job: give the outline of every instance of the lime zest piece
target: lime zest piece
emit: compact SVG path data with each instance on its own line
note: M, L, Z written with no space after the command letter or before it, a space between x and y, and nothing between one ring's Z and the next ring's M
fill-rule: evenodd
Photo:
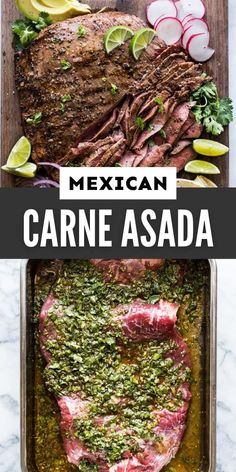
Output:
M28 162L22 166L18 168L12 169L7 167L7 165L3 166L2 165L2 170L16 176L20 177L29 178L34 178L37 170L37 168L36 164L29 162L28 164Z
M212 140L206 139L197 139L193 141L193 148L198 154L211 157L218 157L226 154L229 150L229 148L223 144Z
M104 37L104 43L106 51L109 55L113 50L122 45L134 35L134 34L133 30L125 26L114 26L107 31Z
M151 42L156 34L155 30L154 30L150 28L143 28L136 32L131 41L130 46L130 50L133 56L136 60L138 60L142 53L148 46Z
M188 162L185 167L185 171L190 173L199 174L204 174L215 175L220 174L220 171L218 167L213 164L206 161L197 160L193 160L193 161Z
M11 151L6 164L7 168L11 169L15 169L20 167L27 163L28 160L31 154L31 145L28 139L24 136L22 136L17 142Z

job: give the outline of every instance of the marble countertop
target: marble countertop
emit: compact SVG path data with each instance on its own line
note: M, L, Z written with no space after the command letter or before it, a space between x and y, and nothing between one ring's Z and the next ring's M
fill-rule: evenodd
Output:
M0 370L1 374L0 379L0 472L20 472L20 441L19 424L20 392L19 388L20 366L20 349L19 344L20 328L20 308L19 291L20 279L19 275L20 269L20 261L14 260L0 260ZM217 261L218 269L218 364L217 421L217 472L236 472L236 378L235 374L236 362L236 344L235 340L236 326L235 310L236 306L236 260L223 260Z

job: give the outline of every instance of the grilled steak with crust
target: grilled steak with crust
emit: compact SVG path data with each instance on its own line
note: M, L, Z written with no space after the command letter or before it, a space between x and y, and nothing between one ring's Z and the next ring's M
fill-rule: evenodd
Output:
M153 71L155 67L153 60L159 47L163 46L157 38L152 43L142 55L139 61L135 61L129 51L129 43L118 48L110 55L106 54L103 39L108 29L116 25L125 25L136 31L144 26L143 21L135 16L119 12L105 12L71 19L60 23L54 24L45 29L32 44L30 48L16 54L16 81L19 94L24 128L26 136L31 140L33 152L32 157L36 163L46 158L52 161L57 161L66 154L71 147L76 144L81 133L117 104L127 91L135 91L145 76ZM42 112L42 121L37 127L27 124L26 119L33 116L38 112ZM61 109L61 99L66 95L71 95L71 100L66 103L64 113ZM64 59L71 64L71 68L65 71L60 64ZM81 38L78 34L78 28L81 24L85 29L85 36ZM116 94L112 94L112 84L116 85L118 89Z

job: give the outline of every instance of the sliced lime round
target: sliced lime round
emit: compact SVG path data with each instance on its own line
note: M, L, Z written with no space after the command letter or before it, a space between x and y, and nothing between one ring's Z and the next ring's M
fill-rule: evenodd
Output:
M6 166L10 169L15 169L20 167L24 165L28 160L30 156L31 152L31 145L29 141L26 137L22 136L17 142L13 148L8 158Z
M108 54L110 53L116 48L120 46L133 36L133 32L130 28L123 26L114 26L108 30L104 37L104 42L106 51Z
M199 154L206 156L211 156L216 157L221 156L225 154L229 151L229 148L221 143L206 139L197 139L193 141L193 147L195 151Z
M21 177L28 178L34 178L37 170L37 168L36 164L32 163L27 163L22 166L18 168L12 169L6 166L2 166L2 170L3 170L11 174Z
M151 42L156 34L155 30L148 28L142 28L136 33L135 34L132 39L130 45L130 49L133 56L136 60L138 60L143 51L144 51Z
M203 176L197 176L195 180L194 181L194 182L203 187L210 188L217 188L217 185L209 179Z
M187 163L185 167L185 171L190 173L199 174L208 174L215 175L220 174L220 171L218 167L213 164L206 161L196 160L195 160Z

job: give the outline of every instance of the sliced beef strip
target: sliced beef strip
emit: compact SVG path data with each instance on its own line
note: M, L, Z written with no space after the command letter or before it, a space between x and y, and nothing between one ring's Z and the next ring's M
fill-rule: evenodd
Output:
M197 155L196 154L191 145L191 146L185 148L180 152L177 154L166 159L165 164L166 167L176 167L177 171L178 172L183 169L188 162L195 159Z
M184 124L188 118L189 114L189 112L192 106L192 102L187 102L189 103L184 103L177 106L174 111L170 119L164 128L165 134L166 132L167 142L172 145L173 145L179 135L181 129Z
M165 154L165 153L171 149L171 145L168 143L166 143L160 146L155 146L151 149L143 160L139 163L139 167L151 167L155 166L155 164L161 160L162 161Z
M178 154L187 147L189 147L191 145L191 141L186 139L187 140L182 140L178 141L178 142L171 152L170 151L170 156L176 156L174 155Z
M93 453L79 440L75 433L74 426L74 420L84 418L85 420L89 407L89 401L81 400L80 393L56 398L61 412L61 433L66 454L69 462L78 466L82 460L87 460L97 465L99 472L160 472L164 466L168 464L178 451L186 428L186 421L189 403L191 398L189 385L186 381L177 389L182 398L182 404L176 412L165 409L154 411L156 422L153 431L156 435L157 441L142 442L138 453L127 453L125 457L111 466L106 465L102 451ZM127 305L118 307L114 311L114 321L123 326L124 334L135 343L150 340L172 339L175 346L166 356L172 360L177 367L190 368L191 364L188 349L185 343L176 328L178 305L161 300L158 304L150 305L140 301ZM42 353L48 365L54 360L47 356L46 340L56 338L56 328L48 322L47 318L50 309L55 305L57 310L60 304L51 293L44 303L40 315L40 344ZM109 417L96 418L99 424L106 424L109 428ZM61 308L58 312L58 316L64 316ZM130 434L127 430L123 434Z
M195 120L194 122L186 131L183 135L183 139L195 139L200 137L203 131L203 127L202 124L198 123Z

